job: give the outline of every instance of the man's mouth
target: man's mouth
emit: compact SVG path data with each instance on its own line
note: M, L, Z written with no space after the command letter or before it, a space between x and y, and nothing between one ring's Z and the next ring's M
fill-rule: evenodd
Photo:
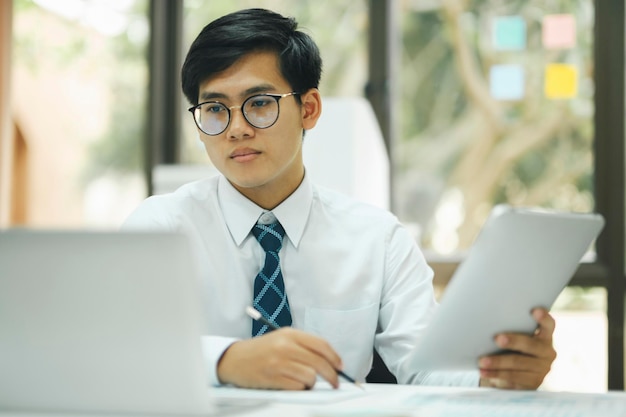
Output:
M256 150L250 149L238 149L240 150L236 150L230 154L230 158L237 161L244 162L253 159L258 155L262 153L261 152Z

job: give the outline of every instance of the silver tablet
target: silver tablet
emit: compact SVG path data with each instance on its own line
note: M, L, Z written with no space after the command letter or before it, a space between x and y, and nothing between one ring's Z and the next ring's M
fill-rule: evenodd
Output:
M460 264L441 298L441 303L424 335L417 344L406 365L413 370L462 370L477 369L478 357L499 351L494 342L494 335L503 332L533 333L537 325L529 313L535 307L550 307L575 272L581 259L605 224L601 215L589 213L567 213L499 205L494 208L468 253L466 259Z

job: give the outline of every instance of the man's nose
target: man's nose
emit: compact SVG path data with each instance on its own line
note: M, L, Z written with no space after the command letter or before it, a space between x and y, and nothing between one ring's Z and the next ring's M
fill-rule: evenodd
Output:
M229 108L230 112L230 122L228 128L228 138L237 138L245 136L249 136L253 134L254 129L248 122L245 118L241 106L234 106Z

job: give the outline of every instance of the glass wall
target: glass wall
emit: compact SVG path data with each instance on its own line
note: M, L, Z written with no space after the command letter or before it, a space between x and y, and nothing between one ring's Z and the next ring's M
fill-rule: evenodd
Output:
M592 0L472 0L467 2L421 1L399 2L402 38L401 71L396 82L400 97L399 134L393 148L395 211L405 223L410 224L429 259L459 260L470 245L493 206L500 203L586 212L593 211L593 145L594 129L593 40L594 6ZM557 324L554 343L560 355L544 385L548 389L583 391L601 391L607 388L607 355L606 292L603 288L568 288L560 296L553 309Z
M594 11L592 0L474 0L465 2L400 2L402 29L402 63L398 81L401 94L400 134L394 147L395 209L404 221L416 224L422 246L439 254L448 254L468 248L493 205L503 203L587 212L594 208L592 184L593 180L592 152L593 126L593 33Z
M13 12L12 107L17 134L15 183L22 185L15 190L22 209L14 217L13 224L31 227L117 227L145 195L146 188L142 172L142 162L148 74L146 51L149 38L148 0L84 0L68 1L40 0L15 0Z

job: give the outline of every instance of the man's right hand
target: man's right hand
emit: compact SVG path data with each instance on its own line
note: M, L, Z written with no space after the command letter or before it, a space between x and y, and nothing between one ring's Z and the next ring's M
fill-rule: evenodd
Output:
M325 379L335 388L339 387L338 376L336 370L342 369L341 358L326 341L314 335L295 329L285 327L262 336L233 343L223 354L217 365L217 374L221 383L235 385L240 387L251 388L297 390L309 389L314 386L318 375Z

